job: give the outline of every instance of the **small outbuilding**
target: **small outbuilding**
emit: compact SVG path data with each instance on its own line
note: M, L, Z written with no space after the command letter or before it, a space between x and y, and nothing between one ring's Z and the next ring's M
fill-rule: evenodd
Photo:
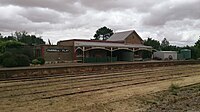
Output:
M179 56L180 55L184 61L185 60L191 59L191 50L189 49L184 49L180 50Z
M177 52L175 51L156 51L158 52L154 52L153 56L155 59L168 60L177 60Z

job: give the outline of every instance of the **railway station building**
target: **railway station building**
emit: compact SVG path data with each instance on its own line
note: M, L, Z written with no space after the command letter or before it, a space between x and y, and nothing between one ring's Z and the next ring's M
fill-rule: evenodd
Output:
M119 32L112 35L109 39L105 41L99 40L83 40L79 39L67 40L59 41L56 46L48 45L38 46L36 49L36 54L41 55L47 61L56 61L75 62L91 63L102 62L109 62L124 61L131 62L137 60L150 59L152 55L152 50L153 50L151 46L145 46L143 41L141 37L136 33L137 32L133 30L131 31Z

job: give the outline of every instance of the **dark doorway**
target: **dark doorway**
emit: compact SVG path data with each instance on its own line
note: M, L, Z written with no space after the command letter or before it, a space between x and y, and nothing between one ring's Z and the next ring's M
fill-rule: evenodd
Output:
M152 58L152 52L147 50L137 50L139 51L135 51L134 53L134 55L135 53L134 58L141 58L143 60L148 60Z
M133 51L125 49L121 49L113 51L113 55L111 56L116 57L117 57L117 61L128 61L129 62L133 61L134 55Z

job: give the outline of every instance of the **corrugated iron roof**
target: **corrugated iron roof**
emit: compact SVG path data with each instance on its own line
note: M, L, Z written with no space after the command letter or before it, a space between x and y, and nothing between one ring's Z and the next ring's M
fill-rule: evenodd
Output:
M74 46L81 47L81 46L88 47L115 47L130 48L151 48L149 49L153 48L151 46L147 46L140 44L128 44L116 43L112 43L104 42L106 43L102 42L89 42L79 41L75 41L74 44Z
M129 31L127 31L115 33L107 40L109 41L123 41L133 32L135 31L133 30Z

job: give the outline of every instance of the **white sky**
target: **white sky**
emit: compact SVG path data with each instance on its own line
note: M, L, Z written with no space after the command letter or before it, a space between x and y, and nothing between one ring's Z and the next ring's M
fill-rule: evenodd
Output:
M46 42L49 38L55 45L58 40L73 39L91 39L95 33L96 30L101 27L106 26L114 30L114 32L129 30L136 30L140 36L144 39L150 37L156 39L160 41L166 38L171 44L181 46L188 45L192 45L199 39L200 33L200 0L0 0L0 33L4 34L8 34L12 33L16 31L22 31L24 30L30 33L35 34L41 36Z

